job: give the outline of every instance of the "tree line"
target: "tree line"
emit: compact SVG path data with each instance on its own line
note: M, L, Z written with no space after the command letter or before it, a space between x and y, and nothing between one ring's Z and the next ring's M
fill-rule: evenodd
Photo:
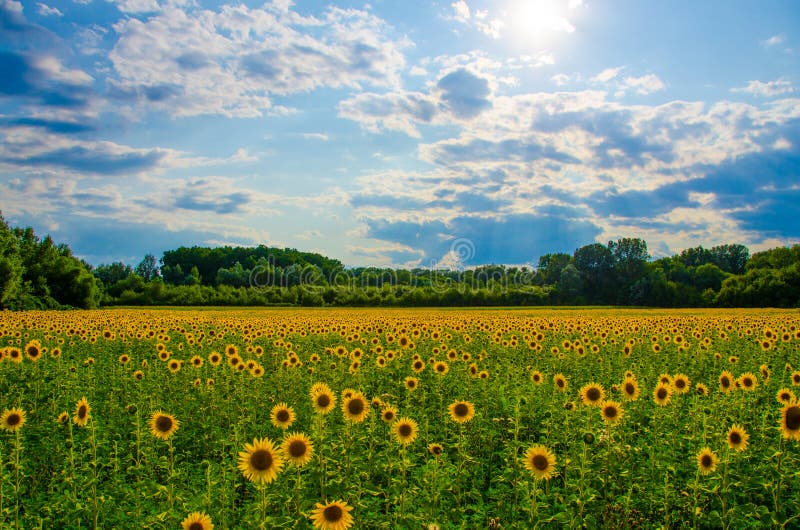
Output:
M256 306L261 305L344 306L505 306L528 305L601 305L679 307L800 307L800 245L776 248L752 254L745 245L735 244L689 248L674 256L651 259L645 240L634 238L585 245L570 253L551 253L541 256L536 267L489 265L460 270L425 268L406 269L371 267L345 268L339 260L308 252L267 247L182 247L164 252L160 260L148 253L135 267L118 261L95 267L73 256L67 244L56 245L49 236L39 239L31 228L9 227L0 214L0 309L89 308L116 305Z

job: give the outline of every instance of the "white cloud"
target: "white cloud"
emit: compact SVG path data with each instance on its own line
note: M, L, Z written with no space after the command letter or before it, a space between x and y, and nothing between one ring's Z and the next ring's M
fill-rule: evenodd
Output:
M790 81L784 78L780 78L776 80L765 82L754 80L749 81L745 87L740 87L732 88L730 92L739 93L747 93L754 96L765 97L772 97L792 93L795 89Z
M620 67L607 68L592 78L591 81L597 83L606 83L617 77L625 67L619 66Z
M58 8L52 7L42 3L37 3L37 10L40 15L45 16L56 16L60 17L64 15Z
M621 91L633 90L637 95L646 95L663 90L667 87L660 78L654 74L648 74L640 77L625 77L621 84Z
M179 116L214 114L245 117L262 115L272 108L272 95L285 95L309 91L322 87L359 89L365 86L397 87L405 64L402 48L409 44L403 38L390 39L391 30L382 20L367 12L353 9L328 8L322 20L304 18L291 11L283 11L288 5L251 9L243 5L221 7L219 11L167 6L145 21L128 17L113 26L120 38L109 56L114 68L114 74L109 81L113 95L120 100L149 105Z
M781 34L776 34L761 42L763 46L768 47L775 46L781 44L785 41L785 35Z
M302 133L301 136L305 139L312 140L316 140L326 142L330 140L329 135L324 133Z
M460 22L464 23L468 23L471 17L470 9L468 5L465 0L459 0L451 4L454 12L454 19Z

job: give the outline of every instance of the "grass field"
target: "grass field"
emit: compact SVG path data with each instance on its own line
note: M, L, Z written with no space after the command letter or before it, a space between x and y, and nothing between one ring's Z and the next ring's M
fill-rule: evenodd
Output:
M796 311L758 310L696 311L503 309L499 310L212 310L122 309L109 311L0 313L0 527L5 528L259 528L599 528L800 528L800 407L794 395L800 390L800 314Z

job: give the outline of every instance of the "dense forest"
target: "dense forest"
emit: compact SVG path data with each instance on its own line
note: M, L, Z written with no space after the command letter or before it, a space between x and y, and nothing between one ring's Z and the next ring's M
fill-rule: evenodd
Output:
M50 236L40 239L31 228L10 227L0 215L0 309L91 308L106 305L222 305L393 306L599 305L679 307L800 307L800 245L775 248L753 254L742 244L690 248L677 255L651 260L645 240L630 238L581 246L573 254L553 253L539 257L537 268L488 265L461 270L402 269L367 267L345 268L340 261L314 253L266 247L183 247L165 252L159 260L148 254L136 267L120 262L93 266L73 256L67 244L55 244Z

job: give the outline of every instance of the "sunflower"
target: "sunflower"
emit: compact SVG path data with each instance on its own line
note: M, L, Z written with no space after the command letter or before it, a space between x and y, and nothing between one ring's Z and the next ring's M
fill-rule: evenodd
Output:
M319 530L346 530L352 526L353 522L353 518L349 513L353 508L342 501L333 501L324 505L319 503L315 503L315 508L311 514L311 519L315 528Z
M436 457L438 457L442 455L443 451L443 447L441 444L437 443L433 442L435 443L430 443L427 448L430 454Z
M122 364L125 365L129 363L130 359L130 356L127 354L122 354L118 357L118 361Z
M321 390L312 396L312 400L314 409L318 414L327 414L332 411L336 403L336 396L327 388Z
M151 414L150 427L151 434L156 437L162 440L166 440L172 436L179 426L179 421L172 415L158 411Z
M705 446L697 455L697 464L700 471L703 475L707 475L714 471L718 462L718 456L709 448Z
M425 367L425 362L421 359L417 359L412 362L412 369L415 373L419 373L423 371Z
M85 397L82 397L76 404L75 412L73 416L73 422L77 425L81 427L86 426L90 417L91 409Z
M556 461L555 456L543 445L537 444L530 447L526 452L524 459L525 468L529 470L536 479L543 479L547 480L552 477L555 471Z
M144 373L140 370L136 370L135 372L134 370L133 377L134 379L139 380L143 379L144 375Z
M390 424L394 422L397 418L397 412L398 412L396 407L389 405L385 405L381 411L381 419L385 422Z
M271 423L276 427L286 430L292 425L296 418L294 410L285 403L279 403L273 407L270 416Z
M12 408L4 411L0 417L0 428L12 432L16 431L22 427L25 423L26 415L24 411L18 408Z
M62 411L58 416L56 422L62 425L66 425L70 419L69 415L66 411Z
M419 386L419 381L417 378L413 377L406 377L404 381L404 384L407 390L412 391L416 390Z
M245 444L245 451L239 453L239 460L238 467L242 472L245 478L251 481L259 483L269 483L273 481L281 470L283 465L283 461L280 454L274 447L272 441L267 438L261 439L254 439L252 444L248 443Z
M800 402L793 400L783 406L781 413L781 431L784 438L791 439L800 440Z
M737 382L739 387L746 391L753 391L757 387L758 383L756 376L751 372L747 372L739 376Z
M42 352L42 348L40 342L37 340L32 340L26 344L24 348L25 354L31 361L36 362L41 358Z
M720 374L719 379L720 390L725 393L729 392L734 389L734 385L735 379L732 373L728 371L724 371Z
M16 363L21 363L23 359L23 357L21 351L17 348L12 348L14 347L7 349L7 354L12 361Z
M177 373L181 368L181 363L178 359L174 359L169 362L168 367L171 373Z
M596 383L590 383L583 386L580 390L580 398L583 405L598 406L605 400L605 392L602 386Z
M452 420L458 423L466 423L473 419L474 415L474 408L473 404L467 401L457 401L449 405L448 409Z
M530 377L531 382L537 385L541 384L543 381L543 375L539 370L535 370L531 372Z
M282 443L281 449L286 460L298 467L302 467L310 461L314 451L312 442L305 434L299 433L293 433L286 437Z
M625 398L630 401L634 401L638 399L640 392L640 388L638 383L636 379L632 377L626 377L621 386L620 387Z
M560 391L566 391L568 386L568 382L565 376L561 373L554 374L553 380L556 388Z
M218 352L214 351L212 351L209 355L208 359L209 361L213 366L217 366L221 363L222 357Z
M795 371L791 374L790 378L791 378L792 385L796 386L800 386L800 371Z
M747 448L749 435L741 426L734 424L727 433L727 442L729 447L737 451L743 451Z
M618 424L624 414L624 411L618 402L612 401L605 401L600 405L601 415L604 421L611 424Z
M784 388L779 390L776 394L776 398L778 402L785 405L792 401L796 401L796 396L789 388Z
M663 373L659 375L658 379L659 383L664 384L671 385L673 381L673 377L669 374Z
M192 512L181 522L182 530L213 530L214 527L209 516L203 512Z
M199 356L195 355L190 360L191 365L196 368L201 368L204 362L202 358Z
M672 386L676 393L680 394L684 394L690 391L690 381L687 375L681 373L674 376L672 382Z
M672 394L672 388L669 384L659 383L655 388L653 394L654 400L658 405L662 406L666 406L670 402Z
M434 364L434 372L440 375L446 375L449 371L449 365L444 361L439 361Z
M400 418L392 424L392 429L396 439L401 445L409 445L417 438L418 432L418 423L412 419L404 417L405 418Z
M355 423L359 423L365 420L369 413L370 409L369 405L364 395L360 392L354 392L351 397L343 399L341 406L342 411L346 420Z

